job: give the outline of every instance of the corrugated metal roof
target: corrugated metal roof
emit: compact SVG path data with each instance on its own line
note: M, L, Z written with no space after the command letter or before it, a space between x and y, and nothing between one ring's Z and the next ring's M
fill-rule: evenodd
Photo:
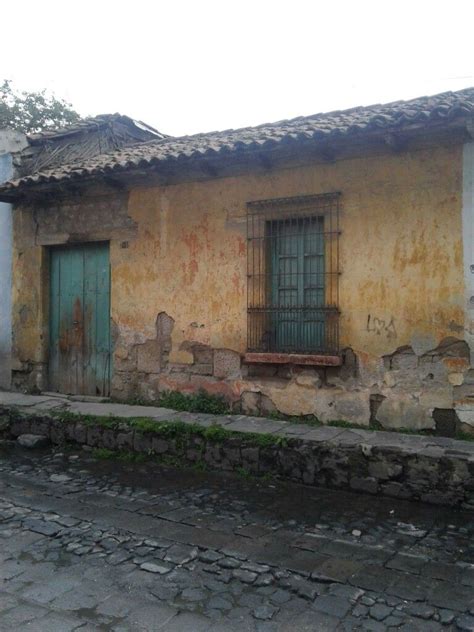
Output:
M324 113L234 130L219 131L181 137L168 137L143 143L81 161L72 162L47 170L42 170L6 184L0 188L0 193L7 193L25 185L61 182L72 179L76 180L84 177L130 170L169 161L184 161L191 158L224 156L233 153L276 148L280 145L314 140L326 142L333 139L359 136L378 131L401 131L415 125L428 128L433 125L446 124L456 119L473 117L474 113L474 87L455 92L451 92L405 101L398 101L387 104L380 104Z

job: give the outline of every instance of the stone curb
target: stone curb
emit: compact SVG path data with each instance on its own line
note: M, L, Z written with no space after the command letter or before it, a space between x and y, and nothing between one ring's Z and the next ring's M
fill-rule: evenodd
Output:
M431 437L325 426L315 427L268 419L243 416L218 416L195 413L181 413L167 409L103 403L72 402L58 398L0 393L0 432L9 438L31 433L46 435L55 445L69 442L111 450L122 450L174 458L192 464L203 464L212 469L243 471L253 475L273 475L284 479L315 486L351 490L425 502L474 509L474 443L441 437ZM236 434L218 441L191 434L178 441L165 435L135 429L125 422L129 417L145 417L161 422L181 421L207 428L214 424ZM71 413L78 415L92 415L106 418L111 415L124 418L124 424L116 428L107 428L100 424L84 423L71 417ZM68 419L64 421L51 414L51 410L68 412ZM275 443L256 440L255 435L267 435L275 439Z

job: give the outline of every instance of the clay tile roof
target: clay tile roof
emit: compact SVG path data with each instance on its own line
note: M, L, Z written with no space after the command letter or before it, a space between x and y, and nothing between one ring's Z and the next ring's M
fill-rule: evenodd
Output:
M181 137L164 137L103 154L81 161L77 161L32 173L0 187L0 196L27 185L75 180L88 176L103 175L155 165L168 161L184 161L191 158L223 156L231 153L270 149L287 144L296 144L302 141L321 141L325 143L336 138L348 138L382 131L388 133L406 130L413 126L427 127L451 123L456 119L474 117L474 87L454 92L447 92L432 96L426 96L407 101L399 101L313 115L240 129L210 132Z

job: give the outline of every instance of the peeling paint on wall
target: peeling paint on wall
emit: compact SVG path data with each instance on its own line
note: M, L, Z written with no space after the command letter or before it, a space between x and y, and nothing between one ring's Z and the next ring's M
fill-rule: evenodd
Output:
M464 295L461 210L462 146L440 147L282 170L270 175L247 175L163 187L135 188L127 195L99 195L100 211L94 206L94 198L35 210L36 227L31 208L15 211L15 352L17 361L39 367L47 355L47 318L41 308L45 269L43 245L76 238L110 240L112 282L111 315L115 327L113 395L125 399L136 396L152 399L166 388L192 392L201 388L226 397L233 405L251 411L279 411L286 414L315 415L325 422L337 418L368 425L370 418L389 428L401 423L420 428L434 426L433 409L454 409L454 387L463 383L469 369L464 332ZM340 331L345 360L342 369L304 369L292 366L247 365L241 361L246 348L246 300L247 266L245 213L247 201L315 194L337 190L342 192L341 232ZM21 317L25 306L29 308L26 319Z

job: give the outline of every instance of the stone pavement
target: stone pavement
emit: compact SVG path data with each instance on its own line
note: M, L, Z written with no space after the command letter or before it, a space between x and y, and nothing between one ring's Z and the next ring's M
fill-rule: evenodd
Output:
M271 482L228 474L167 469L154 463L134 464L95 460L88 450L25 451L10 441L0 445L0 630L30 630L46 632L75 630L219 632L234 631L277 632L347 630L426 630L474 630L474 522L472 513L394 500Z

